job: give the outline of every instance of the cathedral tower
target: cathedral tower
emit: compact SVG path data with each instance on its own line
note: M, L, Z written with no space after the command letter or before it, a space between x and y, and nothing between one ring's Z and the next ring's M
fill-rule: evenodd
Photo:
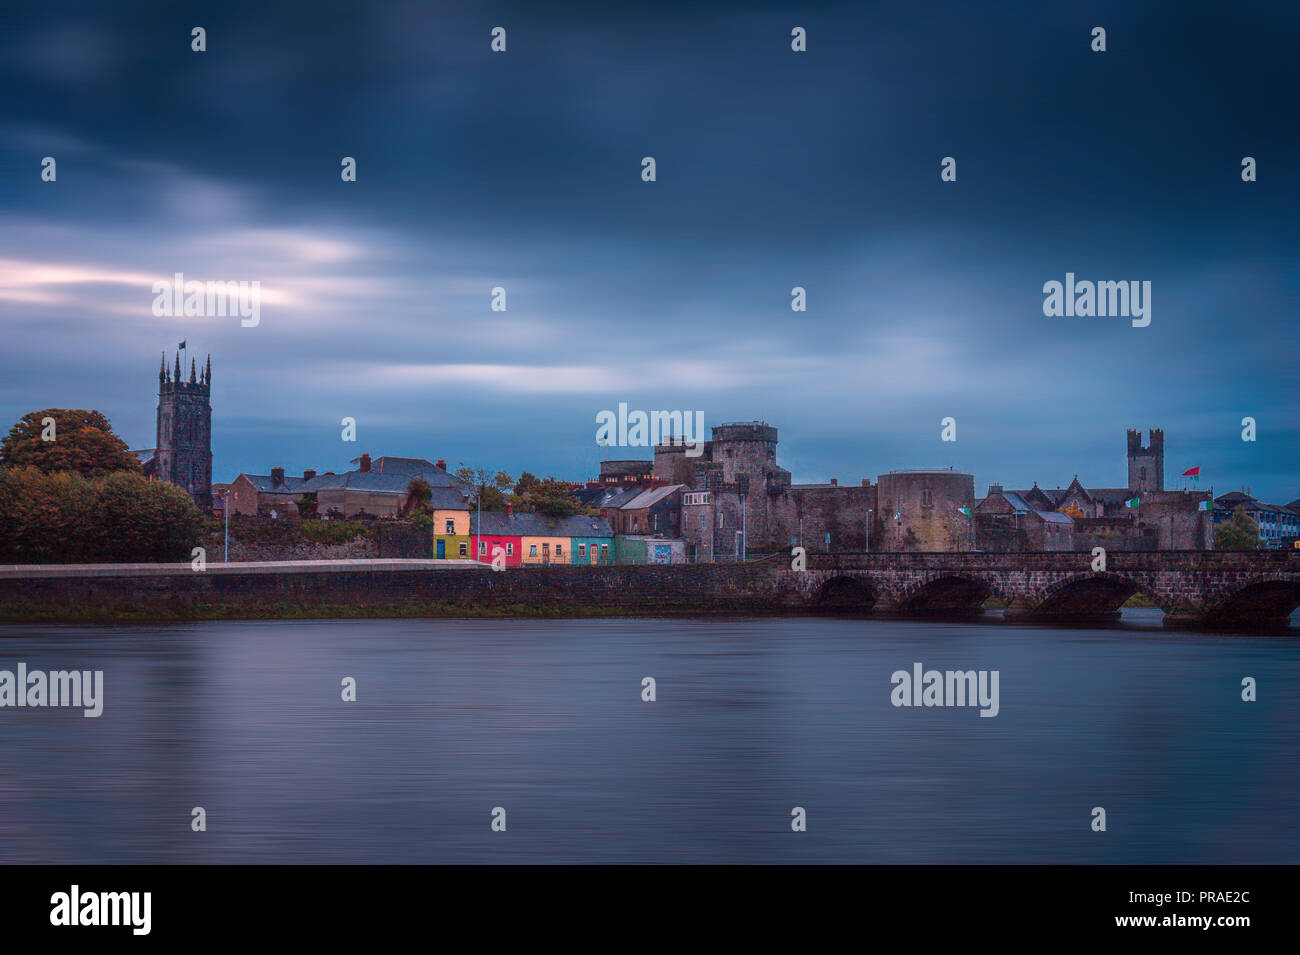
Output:
M1127 431L1128 482L1127 489L1140 492L1163 491L1164 465L1163 430L1154 428L1150 432L1150 443L1147 448L1141 445L1141 432L1133 430Z
M204 371L199 372L192 358L188 381L182 379L182 370L178 351L173 372L168 372L164 355L159 374L159 401L157 411L156 449L154 458L157 478L179 486L188 492L198 507L207 513L212 507L211 407L210 403L211 363L209 355Z

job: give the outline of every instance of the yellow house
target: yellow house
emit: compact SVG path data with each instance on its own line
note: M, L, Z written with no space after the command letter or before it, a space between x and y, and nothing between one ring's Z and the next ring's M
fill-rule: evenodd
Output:
M543 515L533 514L514 514L513 523L520 536L521 563L526 564L569 564L571 560L570 548L571 540L568 536L563 536Z

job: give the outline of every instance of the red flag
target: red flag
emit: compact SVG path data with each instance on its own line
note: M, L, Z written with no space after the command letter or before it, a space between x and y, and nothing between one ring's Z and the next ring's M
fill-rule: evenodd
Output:
M1200 466L1195 466L1183 472L1181 476L1187 476L1198 477L1200 470Z

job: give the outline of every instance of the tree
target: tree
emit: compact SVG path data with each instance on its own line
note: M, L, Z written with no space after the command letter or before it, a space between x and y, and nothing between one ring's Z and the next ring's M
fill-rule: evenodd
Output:
M1258 524L1246 514L1244 507L1235 508L1232 517L1215 528L1214 535L1214 546L1216 550L1252 550L1261 547L1261 542Z
M146 562L190 560L192 548L202 542L208 521L182 489L164 482L150 481L140 474L119 471L91 481L75 473L61 472L47 474L34 467L0 469L0 563Z
M432 489L426 480L416 477L409 482L402 508L402 516L423 515L431 515L433 510L431 505L432 495Z
M94 523L94 532L97 538L97 559L112 562L144 562L189 560L192 550L204 535L206 520L185 490L167 482L151 481L138 474L117 472L106 476L97 482L99 497Z
M522 510L535 512L551 518L561 518L571 516L585 510L573 494L573 484L550 477L540 480L525 472L515 488L516 505Z
M113 433L108 419L99 411L76 409L46 409L24 415L0 442L0 464L19 467L32 466L46 473L68 471L92 478L120 471L141 473L140 463L125 443Z
M500 470L494 475L484 468L475 468L461 464L454 473L457 483L465 494L473 501L481 494L481 505L483 510L503 510L507 501L505 493L515 485L514 479L504 470Z

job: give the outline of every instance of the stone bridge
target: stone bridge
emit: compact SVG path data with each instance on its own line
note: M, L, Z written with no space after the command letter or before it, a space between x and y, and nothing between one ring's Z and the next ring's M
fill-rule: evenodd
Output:
M825 608L905 614L976 614L989 596L1005 603L1007 619L1105 619L1117 616L1121 605L1134 594L1143 595L1165 611L1165 626L1254 627L1286 626L1289 615L1300 605L1300 551L1212 552L1208 551L1109 552L1104 572L1093 571L1090 553L929 553L809 554L806 572L778 570L777 574L788 574L809 604Z

